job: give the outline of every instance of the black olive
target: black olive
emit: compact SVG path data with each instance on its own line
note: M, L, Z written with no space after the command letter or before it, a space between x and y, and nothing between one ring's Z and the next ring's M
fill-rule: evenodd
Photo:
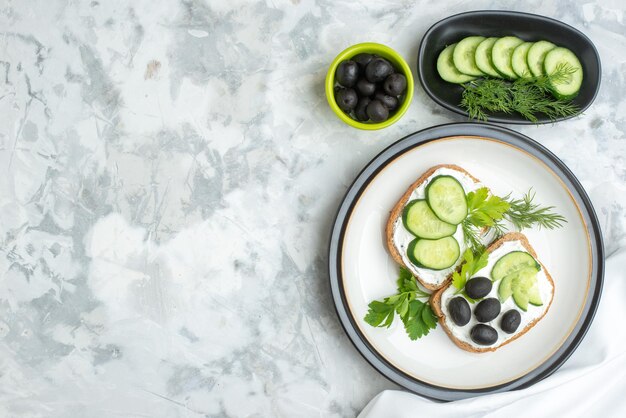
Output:
M492 281L485 277L475 277L469 280L468 280L465 286L465 291L468 296L473 299L479 299L484 297L488 295L492 289Z
M398 99L392 96L388 95L383 91L379 91L374 94L374 99L377 100L381 101L386 108L391 111L392 111L397 107L398 103Z
M487 346L492 345L497 341L498 337L497 331L492 327L488 325L484 324L477 324L470 330L470 336L473 341L478 344Z
M363 97L361 98L360 98L354 110L355 116L357 120L362 122L370 120L369 119L369 117L367 113L367 107L371 100L369 97Z
M511 309L503 314L500 325L501 329L505 332L511 334L515 332L519 326L521 322L521 315L516 309Z
M373 58L367 65L365 69L365 74L368 80L375 83L382 81L390 75L394 70L391 64L386 60L382 58Z
M470 321L471 313L469 304L465 298L459 296L454 298L449 302L448 307L449 313L452 320L456 325L460 326L464 326Z
M474 315L479 322L487 322L491 321L497 317L500 313L501 309L501 305L500 301L496 298L487 298L478 303L474 311Z
M367 65L374 57L372 54L365 53L361 53L351 58L351 60L355 62L364 69Z
M351 87L355 85L358 79L359 73L359 69L358 65L353 61L348 60L341 62L337 68L335 75L335 80L341 85L345 87Z
M366 78L362 78L357 81L355 88L358 93L361 97L368 97L374 94L374 93L376 89L376 85L377 84L369 82Z
M368 105L366 109L367 114L372 122L380 122L384 121L388 118L389 114L388 109L378 100L372 100Z
M405 76L401 74L397 73L393 73L386 78L383 84L384 91L388 94L393 96L397 96L403 93L407 86L407 81Z
M335 98L338 105L344 112L348 112L355 108L358 101L358 97L356 93L353 89L341 89L335 93Z

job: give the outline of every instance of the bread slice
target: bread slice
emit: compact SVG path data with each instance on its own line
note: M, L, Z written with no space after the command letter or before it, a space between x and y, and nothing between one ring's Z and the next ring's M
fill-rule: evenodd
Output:
M439 318L440 324L450 338L456 345L464 350L476 353L492 352L505 345L519 338L527 332L543 318L550 308L554 297L554 291L555 287L554 282L548 271L538 258L537 254L530 244L527 238L524 234L515 232L505 234L486 249L487 252L491 253L506 242L513 241L519 241L528 253L530 253L541 266L545 276L552 286L552 293L548 305L542 314L530 322L522 329L518 329L512 337L498 345L481 347L479 348L467 342L458 339L447 326L445 320L446 317L442 309L441 302L442 295L448 287L452 285L451 283L435 292L431 295L430 302L432 308L434 312Z
M443 164L432 167L424 173L412 184L395 205L391 211L386 227L386 243L391 256L396 262L410 271L424 287L430 290L435 290L441 288L451 281L452 272L440 283L432 283L422 277L413 265L407 265L404 261L401 254L402 249L398 248L394 242L394 228L396 221L401 220L402 215L404 208L408 202L413 191L419 187L428 180L431 175L441 168L445 168L457 171L462 174L466 175L479 185L480 181L474 177L464 169L456 165L447 164Z

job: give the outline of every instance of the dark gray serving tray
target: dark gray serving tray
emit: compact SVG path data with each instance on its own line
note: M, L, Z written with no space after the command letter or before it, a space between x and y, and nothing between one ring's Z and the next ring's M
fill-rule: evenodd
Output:
M583 68L583 82L579 95L572 101L580 107L581 113L591 105L599 90L601 78L601 64L599 55L592 41L580 31L562 22L546 17L527 13L491 10L493 11L475 11L458 14L444 19L433 25L423 36L419 50L417 66L419 80L425 91L435 102L456 113L469 117L468 113L458 105L461 101L463 88L461 86L446 82L438 75L436 68L437 57L446 46L459 41L467 36L475 35L503 37L509 35L516 36L526 41L536 41L544 39L571 50L578 56ZM487 121L512 124L535 124L518 114L493 113ZM549 123L554 122L544 115L538 115L538 123ZM575 116L571 116L556 119L558 122Z

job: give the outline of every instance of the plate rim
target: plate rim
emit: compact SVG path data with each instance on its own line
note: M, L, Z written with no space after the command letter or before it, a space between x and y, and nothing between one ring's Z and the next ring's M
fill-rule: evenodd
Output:
M493 122L510 124L515 125L530 125L554 123L574 118L582 115L593 103L598 95L601 84L602 76L602 69L600 55L595 45L588 36L578 29L566 23L547 16L524 12L503 10L475 10L455 14L444 18L431 25L424 34L421 39L418 51L417 64L417 68L418 78L422 87L428 96L439 105L457 114L465 116L469 118L469 113L456 106L450 105L435 95L423 76L425 45L427 39L436 28L445 24L450 20L461 17L476 15L514 15L533 18L549 22L558 26L564 27L571 31L575 32L586 40L593 50L598 69L598 79L591 100L576 114L551 120L541 120L534 122L523 119L510 119L506 117L496 116L490 116L488 122Z
M595 316L602 292L604 276L604 250L602 234L596 214L591 201L577 178L559 158L538 142L520 133L504 127L487 123L461 122L433 126L410 134L391 144L373 158L360 172L348 188L337 211L332 226L328 250L328 273L334 307L342 327L353 345L364 359L380 373L393 382L411 391L431 399L447 401L462 399L489 393L502 392L531 386L558 370L577 348L587 332ZM560 179L579 207L590 238L591 254L591 275L588 294L582 308L582 312L570 333L563 342L544 362L518 378L498 385L472 389L449 388L428 383L407 374L390 363L372 346L360 330L349 310L341 278L341 251L350 214L367 186L387 164L403 153L435 140L453 136L480 136L494 139L527 152L541 160Z

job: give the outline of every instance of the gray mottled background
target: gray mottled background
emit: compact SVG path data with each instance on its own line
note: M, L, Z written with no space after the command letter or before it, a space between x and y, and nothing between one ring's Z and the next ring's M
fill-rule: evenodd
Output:
M603 225L609 254L626 241L626 27L623 1L398 1L354 2L294 0L241 3L237 1L4 1L0 4L0 417L223 416L353 417L379 390L394 387L360 358L339 327L329 296L325 259L331 221L342 195L362 166L385 146L413 131L440 123L463 120L432 103L418 85L413 105L399 123L380 132L362 132L349 128L333 116L322 93L327 65L340 50L356 42L375 41L391 45L413 65L421 36L435 21L457 12L485 8L522 9L557 18L582 30L595 42L603 59L603 83L597 102L583 116L563 124L515 128L545 144L568 164L590 193Z

